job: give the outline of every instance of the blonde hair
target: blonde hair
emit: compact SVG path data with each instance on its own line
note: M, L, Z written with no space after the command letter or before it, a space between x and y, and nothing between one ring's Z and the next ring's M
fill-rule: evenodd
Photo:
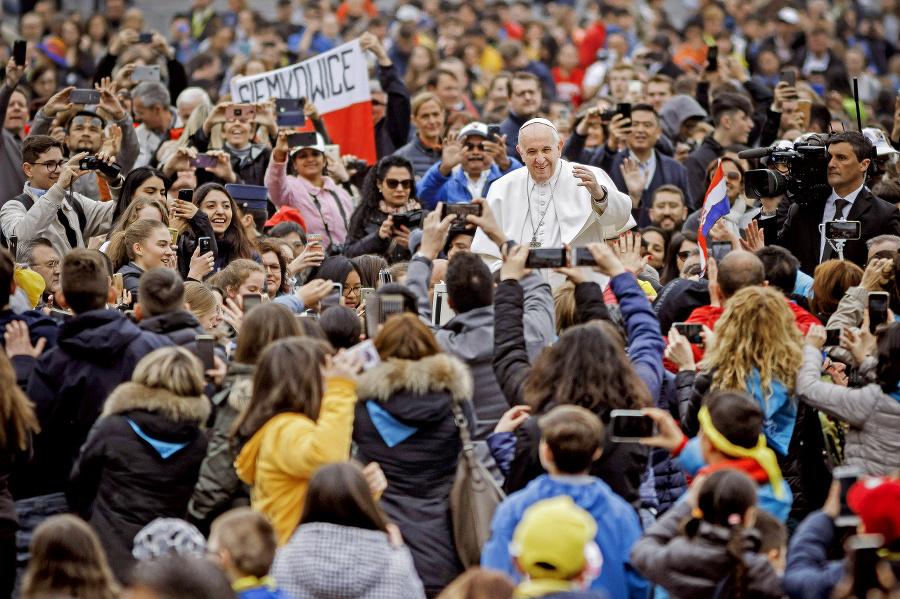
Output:
M423 91L414 96L411 102L411 113L413 117L417 117L419 111L424 104L430 101L432 101L436 103L442 111L445 110L443 103L433 92Z
M157 229L167 229L166 223L150 219L138 219L129 225L126 229L116 232L111 238L107 251L107 255L112 263L115 271L129 262L135 260L136 256L134 249L134 244L143 244Z
M154 350L139 361L132 376L132 382L154 389L162 389L181 397L199 397L204 395L204 376L202 364L197 357L187 350L179 346L171 346Z
M202 318L211 314L216 310L218 306L216 298L212 290L206 284L195 281L188 281L184 283L185 301L190 307L189 311L197 317Z
M556 324L556 332L558 336L562 331L579 323L574 295L575 289L575 285L571 281L567 281L553 292L553 298L555 306Z
M802 336L796 325L794 316L783 294L770 287L752 286L740 290L728 300L725 310L715 325L715 345L706 352L703 367L712 372L712 389L719 389L747 391L747 379L755 370L759 372L764 396L771 394L771 381L777 381L792 393L794 388L796 376L802 362Z
M184 126L183 130L177 141L176 148L186 147L190 146L193 135L202 127L206 120L213 111L215 106L208 104L202 104L197 106L191 114ZM224 147L224 141L221 124L216 124L211 128L208 147L211 149L220 149Z
M233 565L243 576L254 576L261 578L268 574L274 560L277 546L277 535L272 525L265 516L249 507L240 507L225 512L212 522L210 530L210 539L216 539L219 549L228 550Z

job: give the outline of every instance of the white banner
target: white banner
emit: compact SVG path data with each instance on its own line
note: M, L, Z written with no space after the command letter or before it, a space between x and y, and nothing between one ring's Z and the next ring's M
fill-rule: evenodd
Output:
M232 101L243 103L265 101L272 97L290 99L305 97L316 105L319 113L324 114L345 108L354 104L370 100L370 95L367 62L357 39L297 64L257 75L239 78L231 83Z

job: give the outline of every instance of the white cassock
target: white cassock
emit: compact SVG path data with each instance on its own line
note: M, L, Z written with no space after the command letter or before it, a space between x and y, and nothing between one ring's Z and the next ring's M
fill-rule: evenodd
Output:
M527 168L516 169L493 182L486 199L506 239L514 240L519 244L531 244L534 239L543 248L560 248L565 244L571 247L583 247L587 244L613 238L636 225L631 213L632 202L629 196L619 191L606 172L596 167L586 166L594 173L599 184L605 188L608 194L604 203L597 205L586 188L576 185L582 181L573 174L572 163L559 158L556 171L546 183L537 183L531 177ZM503 264L500 250L481 230L477 229L470 251L481 256L494 272ZM565 281L564 277L551 271L547 278L554 289ZM591 278L605 287L608 278L593 272ZM594 209L595 205L606 208L601 215Z

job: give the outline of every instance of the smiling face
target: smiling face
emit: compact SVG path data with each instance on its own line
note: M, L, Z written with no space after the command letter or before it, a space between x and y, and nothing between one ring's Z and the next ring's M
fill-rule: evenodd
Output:
M137 186L131 195L134 197L143 197L156 199L165 204L167 200L166 195L165 183L158 176L151 176ZM154 220L162 220L161 218L153 217L140 217L143 218L154 218Z
M413 177L409 170L403 167L395 167L390 168L385 175L384 179L376 182L386 203L392 207L403 207L409 200L411 187L414 183Z
M252 123L249 121L244 121L236 119L230 119L225 124L223 130L223 134L226 142L233 147L237 149L241 149L249 145L252 135Z
M739 169L733 163L723 160L721 166L725 177L726 191L727 196L732 204L739 197L743 190L743 179Z
M232 204L230 198L222 192L217 190L213 190L208 193L200 204L200 209L207 214L217 238L221 237L225 234L232 222L233 212Z
M168 230L164 227L159 228L154 228L148 237L141 242L134 244L133 249L135 256L134 262L144 271L156 268L169 266L174 257L174 253L172 249L171 237Z
M687 216L687 209L684 204L683 196L671 191L658 191L653 198L652 206L649 211L652 224L659 227L665 231L673 231L680 229Z
M24 163L24 169L26 174L29 178L32 187L36 189L48 190L55 184L59 177L61 169L60 163L64 163L62 152L58 147L54 146L47 151L39 155L38 159L33 163ZM47 163L51 163L49 167Z
M661 129L659 125L658 119L654 113L649 111L634 111L632 114L632 130L627 141L629 148L638 153L648 152L652 150L661 135Z
M557 140L552 129L545 125L538 123L524 128L520 133L517 149L533 180L540 183L548 181L554 173L561 154L563 144L562 140Z
M462 168L470 177L475 178L479 177L482 172L490 167L491 162L489 157L484 148L484 142L488 140L482 136L477 134L469 134L462 141L463 145L462 154Z
M297 151L293 157L293 163L298 175L310 181L316 181L322 174L325 164L325 157L323 153L311 148L304 148Z
M431 100L423 103L412 119L414 125L423 139L432 143L438 143L441 129L444 123L444 112L436 101Z
M642 250L644 254L650 256L649 265L654 268L661 269L665 266L665 240L663 236L657 232L652 230L642 233L643 240L646 244L646 248Z

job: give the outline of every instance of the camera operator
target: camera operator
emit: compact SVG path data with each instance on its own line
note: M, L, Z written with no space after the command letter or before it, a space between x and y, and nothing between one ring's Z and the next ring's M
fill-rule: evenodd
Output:
M28 178L22 194L5 202L0 210L0 226L7 238L17 236L22 243L37 237L44 237L50 240L57 255L63 256L76 247L85 247L87 238L106 234L110 227L117 202L100 202L74 192L71 189L73 182L92 171L79 169L81 160L89 156L87 152L76 153L69 160L64 159L62 144L50 136L28 136L22 146L23 169ZM96 175L107 181L112 189L122 186L122 178L114 179L98 170ZM112 164L112 157L102 152L96 158L108 164Z
M830 158L827 167L827 180L833 191L824 204L818 203L794 204L790 209L784 224L778 232L776 243L786 248L801 261L801 271L813 273L817 264L836 257L819 226L830 221L842 219L861 222L859 239L847 241L844 247L844 258L864 268L867 255L866 240L882 234L900 235L900 210L895 206L873 195L864 185L866 172L869 166L872 146L863 134L856 132L843 132L831 136L826 143ZM772 228L777 227L776 218L763 216L759 222L764 231L770 229L766 234L767 239L773 238Z

